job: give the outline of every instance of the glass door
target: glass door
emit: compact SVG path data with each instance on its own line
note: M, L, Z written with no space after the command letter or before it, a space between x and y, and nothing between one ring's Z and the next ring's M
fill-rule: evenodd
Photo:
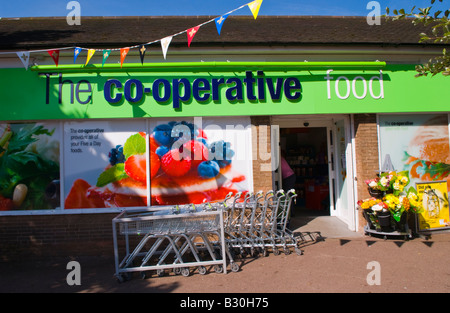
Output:
M331 142L332 145L331 150L333 154L332 158L333 176L333 182L332 182L334 194L333 195L335 206L331 211L331 215L338 217L346 223L351 230L355 229L355 209L353 198L353 176L354 178L352 167L352 151L349 119L346 115L345 117L334 119Z

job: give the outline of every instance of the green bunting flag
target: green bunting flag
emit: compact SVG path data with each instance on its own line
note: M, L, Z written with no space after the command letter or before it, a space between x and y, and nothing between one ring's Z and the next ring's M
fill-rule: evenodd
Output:
M103 50L102 55L103 55L102 66L103 67L105 63L111 52L111 50Z

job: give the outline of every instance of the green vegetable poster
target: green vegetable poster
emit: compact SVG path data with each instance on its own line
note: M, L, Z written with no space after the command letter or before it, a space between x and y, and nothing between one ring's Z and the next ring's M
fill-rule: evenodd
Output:
M6 123L0 125L0 211L21 210L46 210L60 207L60 123L30 123L12 124Z

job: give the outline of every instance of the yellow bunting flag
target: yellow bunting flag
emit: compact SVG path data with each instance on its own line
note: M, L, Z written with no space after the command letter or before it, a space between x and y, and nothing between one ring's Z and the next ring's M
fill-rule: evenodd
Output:
M121 48L120 50L121 66L122 67L124 60L126 56L129 51L129 48Z
M87 59L85 65L85 66L87 65L94 54L95 53L95 49L89 49L88 52Z
M248 4L248 6L252 13L254 17L254 19L256 19L259 12L259 10L263 0L255 0Z

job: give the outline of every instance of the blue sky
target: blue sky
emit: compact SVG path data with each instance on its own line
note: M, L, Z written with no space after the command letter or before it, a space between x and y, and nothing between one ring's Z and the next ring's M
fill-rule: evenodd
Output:
M219 16L252 1L250 0L146 0L78 0L81 8L81 16L156 16L179 15L200 15ZM321 15L344 16L366 16L370 11L366 7L369 0L352 0L342 1L320 0L264 0L258 15ZM0 8L0 17L26 17L49 16L66 16L70 11L66 7L70 0L15 0L11 1L2 1ZM412 5L419 7L426 7L430 5L430 0L380 0L381 13L384 14L386 6L392 9L410 9ZM249 9L245 7L232 14L241 15L251 15ZM444 5L437 0L434 7L449 9L448 0L444 0Z

